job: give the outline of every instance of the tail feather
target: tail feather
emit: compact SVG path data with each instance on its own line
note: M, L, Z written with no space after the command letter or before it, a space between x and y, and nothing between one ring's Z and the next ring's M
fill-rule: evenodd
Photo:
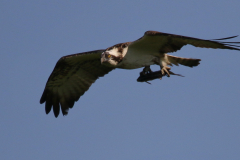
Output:
M202 60L200 59L186 58L178 57L170 55L167 55L167 58L169 62L177 66L179 65L177 64L179 64L190 67L198 66L200 63L198 63Z

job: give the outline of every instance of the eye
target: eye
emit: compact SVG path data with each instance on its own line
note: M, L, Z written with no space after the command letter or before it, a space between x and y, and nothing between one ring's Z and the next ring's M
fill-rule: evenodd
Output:
M112 57L110 56L112 55L108 55L108 58Z

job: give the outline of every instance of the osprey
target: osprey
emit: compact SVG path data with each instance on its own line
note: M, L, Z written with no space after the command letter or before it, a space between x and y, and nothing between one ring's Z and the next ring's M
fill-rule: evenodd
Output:
M47 82L40 101L41 104L45 102L45 110L47 115L53 107L54 117L58 117L61 107L62 114L67 115L69 108L72 108L74 104L89 88L98 78L103 76L116 68L127 69L134 69L144 67L143 71L140 74L138 81L145 81L160 78L165 75L169 77L171 75L178 75L170 71L172 64L177 65L181 64L185 66L192 67L199 65L200 59L185 58L173 56L166 53L175 52L188 44L192 45L196 47L206 48L221 49L240 50L239 46L233 44L238 43L240 42L223 42L223 40L234 38L238 36L210 40L206 40L195 38L153 31L146 31L144 36L137 40L132 42L120 43L103 50L98 50L65 56L59 59ZM153 73L150 68L151 65L159 65L160 69L157 77L152 78L151 75Z

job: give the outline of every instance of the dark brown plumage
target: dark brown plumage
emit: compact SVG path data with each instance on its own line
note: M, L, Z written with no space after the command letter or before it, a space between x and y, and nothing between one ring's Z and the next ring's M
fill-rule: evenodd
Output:
M101 53L105 50L98 50L96 51L86 52L78 54L71 55L60 58L55 67L47 82L42 96L40 100L41 104L45 102L45 110L47 115L50 112L52 107L56 118L59 114L60 104L63 115L67 115L68 109L73 107L74 103L81 97L98 78L103 76L109 72L114 69L101 65L100 60Z
M210 40L206 40L190 37L152 31L146 31L144 36L133 42L120 43L108 48L105 50L99 50L81 53L65 56L59 59L47 82L39 103L45 103L45 112L48 114L52 109L56 118L59 114L61 109L63 115L67 115L68 109L73 107L74 103L81 97L98 78L103 76L116 68L133 69L155 64L160 65L162 72L158 71L153 73L150 78L143 73L138 82L143 81L150 80L164 76L164 72L168 72L173 75L180 75L171 72L169 67L166 65L178 65L180 64L185 66L192 67L199 65L200 59L186 58L178 57L166 54L166 53L175 52L188 44L198 47L204 48L223 49L237 50L240 51L239 46L235 44L240 43L240 42L222 42L225 40L237 37L235 36ZM107 65L102 65L101 62L107 63L109 58L112 63ZM109 53L113 51L111 55ZM102 62L102 58L105 58Z

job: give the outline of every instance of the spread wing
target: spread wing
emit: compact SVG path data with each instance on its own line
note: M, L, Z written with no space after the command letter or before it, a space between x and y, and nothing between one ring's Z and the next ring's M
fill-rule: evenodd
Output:
M74 103L79 100L80 96L82 96L89 88L98 78L103 76L114 69L112 68L101 65L100 59L101 57L101 53L105 50L98 50L82 53L65 56L59 59L55 67L48 80L40 101L41 104L45 102L45 110L47 115L51 110L52 106L55 117L59 116L60 109L60 105L63 115L67 115L68 109L73 107Z
M195 38L177 35L165 33L163 33L155 31L148 31L146 32L145 32L144 36L137 40L133 42L129 45L129 50L135 51L138 50L144 51L144 50L148 51L146 53L150 54L165 53L174 52L181 49L184 46L188 44L192 45L196 47L206 48L221 49L240 50L240 46L234 45L240 42L222 42L222 40L224 40L234 38L238 36L229 37L220 39L210 40L206 40Z

